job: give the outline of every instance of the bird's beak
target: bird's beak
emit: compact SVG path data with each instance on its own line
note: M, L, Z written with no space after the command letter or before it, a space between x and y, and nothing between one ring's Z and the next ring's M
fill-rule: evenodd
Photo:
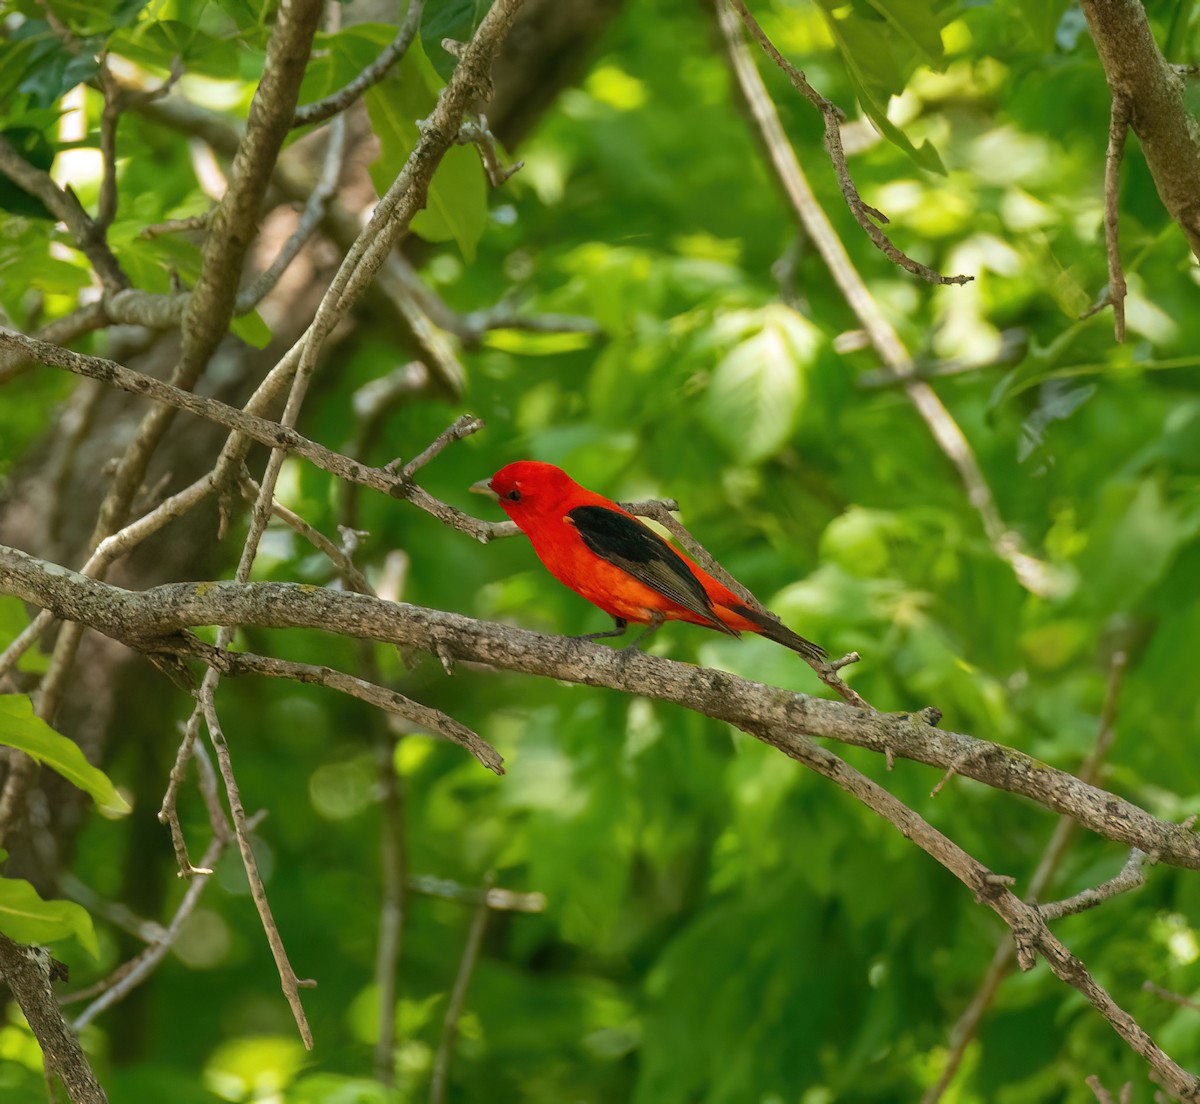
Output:
M491 487L490 478L476 482L469 487L470 492L488 496L494 500L499 502L499 496Z

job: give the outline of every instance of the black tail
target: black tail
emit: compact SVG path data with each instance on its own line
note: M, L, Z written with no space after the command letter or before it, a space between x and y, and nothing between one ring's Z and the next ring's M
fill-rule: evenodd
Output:
M823 648L798 635L769 613L763 612L741 604L728 607L759 627L759 634L796 652L812 664L821 665L827 660L828 654Z

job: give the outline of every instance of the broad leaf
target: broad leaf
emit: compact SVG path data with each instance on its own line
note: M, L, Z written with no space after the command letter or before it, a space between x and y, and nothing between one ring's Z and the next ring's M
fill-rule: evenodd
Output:
M112 815L122 815L130 811L129 805L102 771L88 763L78 745L55 731L34 713L30 699L24 695L0 695L0 744L16 748L59 773L93 797L102 811Z
M46 901L42 899L33 886L25 880L0 877L0 932L19 943L37 945L50 944L72 936L95 958L99 955L98 942L90 915L78 904L63 900Z
M378 194L383 195L396 179L419 138L418 121L430 116L443 83L427 60L418 40L414 42L393 75L367 92L365 97L372 124L380 143L380 155L369 169ZM412 220L413 231L434 242L455 240L468 264L474 261L476 247L487 223L487 197L485 180L476 150L455 146L446 153L430 184L426 208Z
M731 349L714 369L703 412L712 433L742 462L757 462L777 451L794 429L804 396L804 371L815 355L820 335L806 320L787 308L773 307L761 311L761 326Z

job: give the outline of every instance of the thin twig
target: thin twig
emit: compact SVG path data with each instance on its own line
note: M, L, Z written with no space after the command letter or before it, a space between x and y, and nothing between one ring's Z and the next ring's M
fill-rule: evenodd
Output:
M486 423L481 419L473 415L466 414L461 416L453 423L439 434L429 446L401 468L401 477L409 481L417 471L438 456L447 446L475 433L484 428ZM394 461L385 466L385 470L394 470L399 465Z
M1017 537L1004 525L990 489L966 436L928 383L912 378L915 367L911 356L866 285L813 192L786 134L741 34L741 25L727 0L716 0L720 26L725 38L734 72L777 174L798 218L828 267L832 277L887 369L905 379L905 392L928 427L937 444L957 470L995 552L1010 564L1020 582L1034 594L1054 594L1061 583L1047 565L1023 552Z
M306 1049L312 1050L313 1038L300 998L300 988L315 986L315 981L300 979L292 968L271 911L254 852L246 816L232 768L230 754L214 705L211 689L204 685L197 695L217 758L227 795L237 841L253 898L279 973L282 989L291 1008Z
M212 870L204 865L196 866L191 863L177 808L179 790L186 778L186 767L193 758L201 720L199 712L194 709L183 729L183 734L168 780L168 784L157 816L159 821L167 825L170 832L178 869L178 876L186 878L211 874Z
M336 192L344 161L346 132L345 116L338 116L330 129L329 140L320 176L306 203L297 225L270 265L239 292L234 312L239 315L249 312L275 287L284 272L319 227Z
M167 234L189 232L206 229L212 220L214 210L210 210L202 214L166 220L162 222L145 226L140 232L141 238L150 239Z
M106 56L100 59L99 80L103 98L103 105L100 122L100 148L102 157L103 171L98 200L96 224L101 231L107 230L116 217L118 198L116 172L116 133L121 109L118 85L109 71Z
M1167 1000L1191 1010L1200 1011L1200 1001L1195 1000L1161 987L1149 981L1143 981L1142 989L1161 999Z
M442 1032L434 1059L429 1098L430 1104L444 1104L450 1063L468 988L485 932L490 911L485 901L476 906L470 926L456 978L447 1003ZM490 887L495 877L490 871L484 878L485 886Z
M365 68L350 83L324 99L296 108L292 122L293 127L309 125L321 122L346 110L369 88L384 78L390 70L406 53L418 30L425 0L409 0L408 9L393 41Z
M375 1076L384 1086L392 1087L395 1079L396 1017L398 974L409 888L407 873L408 862L405 827L405 793L395 764L395 750L399 739L380 738L377 747L377 765L381 788L380 856L382 880L380 904L379 938L376 955L375 978L378 989L379 1030L374 1057ZM370 649L372 645L364 643L364 649Z
M1088 888L1070 897L1060 901L1038 906L1045 920L1050 921L1078 913L1097 906L1113 896L1139 888L1145 884L1144 867L1148 859L1148 854L1134 847L1120 872L1112 878L1097 886Z
M842 143L840 126L846 115L839 107L815 90L804 75L782 56L745 5L742 0L726 0L764 51L788 77L794 88L821 112L824 122L826 146L834 167L843 196L851 213L876 246L892 261L909 272L932 284L963 284L973 281L974 277L968 275L946 276L910 257L893 244L875 223L889 221L883 213L863 201L850 175Z
M195 878L191 881L172 919L139 955L125 963L99 984L98 994L73 1021L72 1026L75 1031L80 1031L104 1011L122 999L151 975L173 946L184 924L193 912L211 876L207 874ZM203 867L213 868L228 842L224 837L214 837L200 862ZM80 999L83 994L70 994L62 1003Z
M232 652L193 640L189 650L217 671L234 676L249 673L327 687L361 700L439 734L468 751L483 765L497 774L503 774L503 759L490 744L465 726L442 712L414 701L396 692L332 668L277 659L244 652Z
M1114 1098L1111 1092L1103 1085L1098 1076L1090 1075L1085 1079L1085 1083L1091 1089L1099 1104L1130 1104L1132 1097L1132 1082L1126 1082L1122 1088L1118 1098Z
M1121 343L1125 337L1125 302L1127 286L1121 259L1119 241L1119 210L1120 168L1130 121L1130 102L1123 94L1113 92L1112 100L1108 144L1105 161L1105 231L1108 272L1108 286L1107 297L1113 308L1114 336L1116 342Z
M463 122L456 140L457 144L463 145L472 144L477 147L486 174L492 187L499 187L524 167L524 160L519 160L505 167L500 159L496 146L498 141L488 126L486 117L481 113L476 121L468 120Z
M335 543L299 515L275 499L271 505L272 513L326 556L350 589L363 594L375 594L374 589L345 552ZM261 489L258 483L247 475L243 483L244 496L251 502L255 501Z
M411 875L407 884L411 892L472 905L484 903L493 910L535 913L544 911L547 903L545 895L539 892L519 892L497 887L486 887L465 886L447 879L423 875Z

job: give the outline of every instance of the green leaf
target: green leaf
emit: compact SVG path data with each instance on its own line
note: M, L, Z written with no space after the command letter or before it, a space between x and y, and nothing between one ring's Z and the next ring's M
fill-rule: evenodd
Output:
M420 30L420 40L435 69L443 79L448 80L457 60L440 45L447 38L460 42L468 42L487 8L487 4L481 0L440 0L442 2L427 6Z
M903 93L914 58L897 56L897 36L915 45L914 36L925 44L917 49L918 58L924 61L932 45L930 24L911 17L898 26L892 19L864 18L854 10L835 0L819 0L826 22L843 58L862 108L884 136L913 159L922 168L944 175L945 168L935 148L928 141L916 146L887 116L889 97ZM876 8L900 8L895 4L886 4L881 1ZM940 63L940 35L937 55Z
M234 318L230 328L232 333L255 348L264 349L270 342L272 333L269 327L257 310Z
M937 17L937 6L929 4L926 0L867 0L870 4L887 22L921 57L928 66L940 69L944 64L944 55L941 37L942 20Z
M429 117L443 83L415 40L394 73L366 93L367 108L380 145L380 155L369 169L378 194L383 195L398 175L419 138L417 121ZM487 223L487 190L477 151L464 147L452 147L446 154L431 181L426 208L412 220L413 231L434 242L455 240L468 264L474 262L476 247Z
M53 943L72 936L95 958L99 956L99 945L90 915L78 904L64 900L44 901L32 885L24 880L0 877L0 932L19 943L37 945Z
M820 337L819 332L802 317L785 307L768 307L761 312L761 326L727 353L715 368L703 412L711 431L733 455L746 462L757 462L777 451L794 429L804 396L804 368L814 360Z
M114 33L111 39L113 51L141 64L168 71L177 59L181 59L189 72L219 79L236 79L242 75L240 64L245 44L239 41L219 39L184 21L167 19L141 23Z
M0 695L0 744L16 748L53 769L92 796L102 811L110 815L125 815L131 808L107 776L97 768L88 763L79 747L72 741L56 732L34 714L30 699L23 694Z
M1018 0L1017 6L1038 48L1047 53L1054 52L1057 29L1064 13L1069 5L1069 0Z

